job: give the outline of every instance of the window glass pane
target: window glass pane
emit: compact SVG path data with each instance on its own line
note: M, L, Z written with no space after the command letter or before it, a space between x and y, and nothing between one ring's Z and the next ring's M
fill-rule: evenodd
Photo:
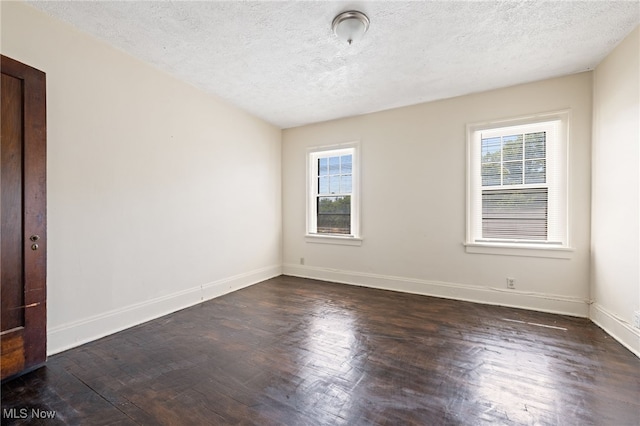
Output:
M326 176L322 177L318 177L318 193L321 194L328 194L329 192L329 178Z
M341 176L337 175L335 176L331 176L329 177L330 181L329 193L334 194L339 194L340 192L340 177Z
M500 163L490 163L481 165L482 181L482 186L492 186L501 185L500 167Z
M523 135L512 135L503 137L503 161L522 160L523 150Z
M341 174L351 174L352 172L352 155L345 155L340 158L341 163Z
M544 159L539 160L529 160L525 161L525 184L546 183L546 163Z
M489 190L482 191L482 238L511 239L546 240L548 223L548 194L547 189L533 188L535 189Z
M330 175L339 174L340 172L340 167L339 169L340 163L340 158L336 156L337 157L329 157L329 173Z
M317 233L340 234L350 234L350 225L351 219L350 215L351 209L351 196L345 196L343 197L318 197L317 206Z
M511 162L505 162L503 166L503 185L514 185L523 183L523 176L522 161L515 161Z
M493 162L497 162L501 161L501 141L500 137L496 137L492 138L486 138L481 140L481 162L484 163Z
M352 175L342 175L341 178L341 183L340 190L341 188L341 193L345 194L353 192L352 191Z
M546 158L546 132L538 132L536 133L530 133L525 135L525 158L528 159Z
M319 158L318 161L318 175L320 176L324 176L328 174L328 159L326 158Z
M349 214L351 209L350 200L351 196L322 196L317 198L319 202L318 209L318 214Z

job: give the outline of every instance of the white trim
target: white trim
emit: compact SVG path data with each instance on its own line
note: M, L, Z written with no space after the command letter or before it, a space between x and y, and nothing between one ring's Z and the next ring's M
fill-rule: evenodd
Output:
M281 265L274 265L187 289L174 293L98 314L50 328L47 333L48 343L47 354L52 355L129 328L174 312L246 287L280 275L282 271Z
M306 234L305 237L305 241L309 243L332 244L337 245L360 246L362 245L362 238L358 238L349 236L344 236L321 234Z
M405 277L391 276L293 264L283 264L283 274L293 276L361 286L451 299L467 301L484 304L504 306L587 318L589 313L588 300L582 298L543 293L527 292L497 288L410 278Z
M539 113L494 120L490 120L472 123L467 124L467 129L471 127L475 130L489 129L493 128L517 126L530 124L534 122L547 121L551 121L558 118L560 116L571 113L571 108L566 108L555 111Z
M590 319L612 337L617 341L636 355L640 359L640 330L634 328L628 323L603 307L597 303L593 303L590 308Z
M515 256L550 258L563 259L571 259L575 249L567 247L549 246L517 243L519 244L483 243L464 243L465 249L467 253Z
M360 286L494 305L506 306L524 309L589 318L617 341L640 358L640 332L625 321L596 303L590 305L586 299L552 294L537 293L419 279L384 275L292 264L271 266L226 278L171 294L92 316L48 329L48 347L47 352L49 356L81 345L197 304L278 276L282 274Z

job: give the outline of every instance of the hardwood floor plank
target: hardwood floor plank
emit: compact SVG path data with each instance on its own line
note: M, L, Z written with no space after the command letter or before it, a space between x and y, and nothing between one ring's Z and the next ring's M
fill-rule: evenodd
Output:
M602 425L640 425L640 360L586 319L385 291L282 276L195 306L51 357L46 367L2 385L2 409L30 407L57 412L54 424L194 425L203 424L280 425L474 425L483 424ZM3 416L2 424L38 424L36 419L11 419Z

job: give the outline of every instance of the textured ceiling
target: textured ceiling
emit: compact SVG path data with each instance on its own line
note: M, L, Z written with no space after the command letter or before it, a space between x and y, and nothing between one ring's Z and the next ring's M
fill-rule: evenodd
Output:
M640 21L640 3L636 1L531 1L445 2L422 1L407 2L385 1L327 2L323 1L197 2L124 1L52 2L29 1L31 5L174 75L282 128L356 115L559 76L593 69ZM333 35L330 27L335 14L355 8L367 14L371 22L370 30L359 43L350 46Z

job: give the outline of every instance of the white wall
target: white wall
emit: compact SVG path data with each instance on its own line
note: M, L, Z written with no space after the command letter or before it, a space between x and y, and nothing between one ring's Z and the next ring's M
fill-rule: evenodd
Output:
M281 131L274 127L55 20L22 3L1 2L1 53L47 73L48 167L48 353L53 353L281 273Z
M283 130L283 191L284 273L362 285L584 316L588 316L589 282L591 105L591 72L383 112ZM570 228L573 251L570 259L559 259L467 253L463 245L465 237L465 164L466 124L557 110L571 108L569 173L570 195ZM354 141L361 140L362 223L363 244L359 247L307 243L305 239L305 158L308 147ZM507 276L516 278L516 290L506 290Z
M591 318L640 357L640 330L631 326L634 309L640 311L640 108L640 28L636 28L595 70L594 77L592 201L592 233L591 256L592 297L594 301L591 311Z

